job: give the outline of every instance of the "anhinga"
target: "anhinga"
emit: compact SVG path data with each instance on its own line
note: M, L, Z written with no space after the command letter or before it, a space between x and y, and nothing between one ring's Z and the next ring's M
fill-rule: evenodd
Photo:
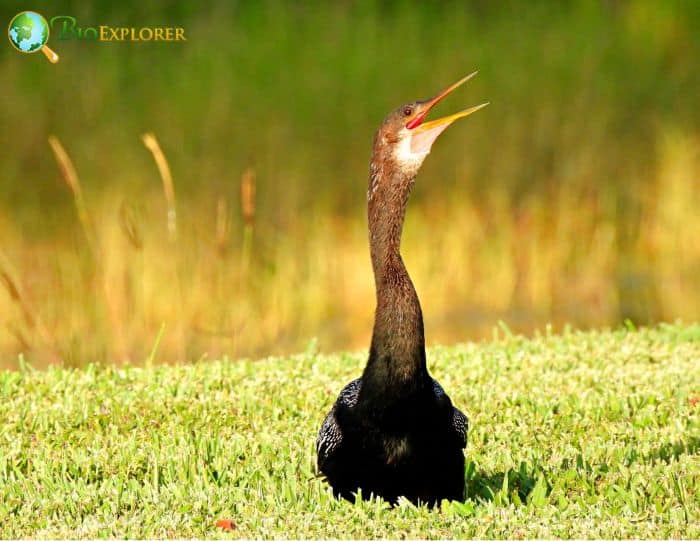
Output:
M418 297L400 255L400 241L408 197L419 169L438 136L453 122L482 108L484 104L432 121L425 121L430 110L448 94L472 77L474 73L457 82L430 99L406 104L388 115L375 134L368 186L368 219L370 251L375 280L377 305L369 358L361 378L352 381L343 390L322 425L317 440L317 467L329 482L335 495L350 499L360 488L364 497L374 494L394 503L401 495L412 501L433 505L442 499L462 499L464 495L464 454L468 425L467 417L455 407L440 385L430 376L426 364L422 313Z

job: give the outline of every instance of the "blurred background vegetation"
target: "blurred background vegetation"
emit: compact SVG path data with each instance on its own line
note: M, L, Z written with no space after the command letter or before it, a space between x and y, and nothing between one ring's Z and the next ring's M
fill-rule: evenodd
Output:
M207 356L260 356L303 349L314 336L323 350L367 347L373 317L374 293L366 239L365 203L367 168L373 131L388 111L404 102L427 97L475 68L480 75L440 105L437 116L488 100L491 106L454 126L437 142L418 179L409 209L402 251L423 303L428 343L480 338L500 319L519 332L568 323L582 327L699 318L700 309L700 1L435 2L220 2L204 7L192 2L93 2L57 2L39 9L45 17L74 15L80 26L183 26L188 40L183 43L110 43L49 40L62 61L51 66L41 54L26 56L0 46L3 87L0 122L5 126L0 163L0 366L14 366L20 352L34 363L141 362L157 350L158 361L179 362ZM170 164L175 197L165 188L155 157ZM6 21L29 5L11 0L2 7Z

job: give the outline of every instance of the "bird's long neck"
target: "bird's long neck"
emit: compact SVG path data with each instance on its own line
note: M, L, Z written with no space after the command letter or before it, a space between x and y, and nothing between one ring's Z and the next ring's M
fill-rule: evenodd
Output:
M384 401L410 396L421 389L428 379L425 355L423 320L419 300L400 254L400 242L408 198L415 175L407 175L373 163L371 169L368 203L369 243L375 280L377 304L369 359L363 377L363 395L370 395Z

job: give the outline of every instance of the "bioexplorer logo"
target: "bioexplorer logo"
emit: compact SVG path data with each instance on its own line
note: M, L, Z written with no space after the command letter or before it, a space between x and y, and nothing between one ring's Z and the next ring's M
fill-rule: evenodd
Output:
M10 42L18 51L29 54L41 50L52 63L58 62L59 58L57 54L46 45L48 41L50 33L49 25L44 17L37 13L32 11L24 11L14 16L10 22L8 29L8 35Z
M14 16L10 22L8 29L8 36L11 44L19 51L23 53L32 53L41 50L52 63L58 62L59 58L57 54L46 45L51 33L59 40L78 40L108 42L118 42L187 41L184 27L151 26L137 27L119 27L107 25L87 26L80 26L76 18L68 15L58 15L51 18L49 22L40 14L32 11L24 11Z
M115 41L122 42L126 41L137 42L162 41L186 41L185 29L181 27L146 26L142 27L118 27L107 25L103 25L83 27L79 26L76 17L60 15L50 18L51 30L57 33L57 39L62 40L76 39L98 41Z

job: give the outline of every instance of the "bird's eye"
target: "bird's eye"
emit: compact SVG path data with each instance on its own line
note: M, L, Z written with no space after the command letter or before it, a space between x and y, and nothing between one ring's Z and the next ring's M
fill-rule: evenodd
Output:
M407 117L411 115L413 113L413 109L410 107L405 107L403 110L403 115Z

